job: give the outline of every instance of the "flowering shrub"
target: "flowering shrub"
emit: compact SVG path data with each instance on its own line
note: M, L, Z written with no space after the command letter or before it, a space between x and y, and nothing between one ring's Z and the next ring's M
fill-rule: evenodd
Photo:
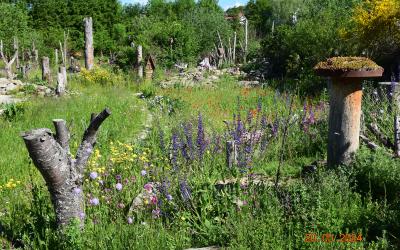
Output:
M81 69L80 75L83 80L88 83L93 84L112 85L117 84L123 82L123 79L121 75L114 74L108 70L104 68L100 67L94 67L93 69L89 71L84 68Z

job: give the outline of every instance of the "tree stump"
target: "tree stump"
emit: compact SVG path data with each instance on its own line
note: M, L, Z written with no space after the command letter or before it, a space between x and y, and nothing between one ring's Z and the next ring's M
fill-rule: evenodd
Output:
M111 114L110 110L106 108L98 115L93 117L88 127L85 132L81 143L74 158L70 155L69 143L70 135L65 121L60 119L52 120L56 131L55 136L50 129L44 128L32 130L21 134L26 146L35 166L39 170L46 182L56 214L57 224L60 227L68 225L71 220L78 219L83 227L84 203L84 195L82 190L84 171L88 160L93 151L96 141L97 131L105 119Z
M84 17L85 35L85 66L87 70L91 70L93 68L94 62L94 57L93 38L93 25L92 18L90 17L86 17L85 19Z
M51 84L52 80L51 72L50 67L50 62L48 57L43 57L42 60L42 80L48 82L46 83Z
M321 76L327 76L332 78L332 83L330 87L330 103L329 122L328 145L328 166L332 167L341 164L346 164L350 163L353 155L359 147L361 109L362 99L362 88L361 81L366 78L373 77L380 77L383 73L383 68L367 58L359 57L335 57L329 59L325 62L320 63L314 67L317 74Z
M59 71L57 75L57 84L56 93L59 97L60 96L64 95L66 86L66 82L64 74L63 70L64 71L66 71L65 67L59 67Z

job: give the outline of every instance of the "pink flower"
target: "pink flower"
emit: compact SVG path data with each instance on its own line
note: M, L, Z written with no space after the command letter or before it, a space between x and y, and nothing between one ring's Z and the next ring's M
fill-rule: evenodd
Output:
M158 199L157 198L154 194L153 197L152 195L150 199L152 204L157 204Z
M115 186L115 188L119 191L121 191L123 187L121 183L117 183Z
M93 198L89 200L89 203L94 206L100 205L99 204L99 199L97 198Z
M144 188L148 193L152 193L153 189L153 184L152 183L148 183L144 185Z
M133 219L130 217L128 217L127 222L128 224L132 224L133 223Z

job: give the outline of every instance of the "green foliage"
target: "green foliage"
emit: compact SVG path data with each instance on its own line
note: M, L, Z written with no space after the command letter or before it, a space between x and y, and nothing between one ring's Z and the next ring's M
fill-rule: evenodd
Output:
M6 120L10 121L14 121L18 119L23 116L25 110L26 104L24 103L11 103L9 104L5 104L4 107L4 111L3 115Z

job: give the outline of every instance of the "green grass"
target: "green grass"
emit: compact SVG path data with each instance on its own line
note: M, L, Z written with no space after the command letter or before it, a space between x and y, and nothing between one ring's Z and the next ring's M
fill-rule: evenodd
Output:
M148 83L130 88L126 79L118 85L90 83L76 76L71 82L70 89L76 94L63 98L32 98L15 116L1 119L0 157L0 185L4 185L0 192L0 229L0 247L5 248L21 245L28 249L180 249L213 245L228 249L379 249L396 248L399 236L398 181L399 163L380 151L375 153L363 148L352 166L330 170L320 167L314 174L304 178L300 176L302 167L325 157L327 131L326 110L316 113L317 123L311 125L306 132L300 125L303 118L301 97L291 95L294 100L292 116L289 121L287 142L282 150L282 135L288 115L287 95L275 95L275 90L267 88L242 89L236 85L236 80L226 76L213 88L183 88L161 89ZM28 155L19 133L33 128L52 127L52 118L66 118L72 133L71 145L74 152L89 121L90 113L99 112L107 105L113 113L100 128L97 148L100 154L92 156L85 175L84 191L86 195L85 230L72 226L61 236L55 228L55 217L47 190L38 172L29 161ZM264 113L270 126L278 119L280 125L276 136L268 137L268 149L263 152L257 147L252 148L252 167L247 170L240 167L228 168L225 161L224 141L231 137L226 135L223 120L232 120L233 113L240 114L245 120L248 110L256 110L260 96L263 108L257 117ZM218 180L249 177L249 174L262 174L273 180L283 152L281 189L276 190L270 185L256 185L251 182L247 185L237 182L222 188L214 184ZM198 112L203 116L206 140L213 141L215 135L222 135L221 150L215 150L209 146L201 159L197 146ZM328 232L339 238L342 233L362 235L362 241L350 243L304 242L308 233L314 233L320 237ZM153 195L157 196L157 203L150 200L142 209L128 210L133 199L142 192L145 183L154 183ZM182 150L174 150L173 139L184 145L186 138L182 124L192 124L193 159L186 159ZM154 114L154 125L145 141L139 142L135 140L148 114L140 111L143 106ZM12 178L22 181L16 188L5 188L4 184ZM99 168L104 168L95 181L89 178L89 172ZM148 96L144 101L134 97L133 93L139 89ZM88 202L91 197L98 197L101 203L94 207ZM384 192L387 185L394 194L388 199ZM154 101L157 94L165 97L160 103ZM124 184L121 191L114 189L117 182ZM160 135L162 131L166 149L162 149ZM132 218L132 225L127 222L128 218ZM314 103L320 100L309 100Z

